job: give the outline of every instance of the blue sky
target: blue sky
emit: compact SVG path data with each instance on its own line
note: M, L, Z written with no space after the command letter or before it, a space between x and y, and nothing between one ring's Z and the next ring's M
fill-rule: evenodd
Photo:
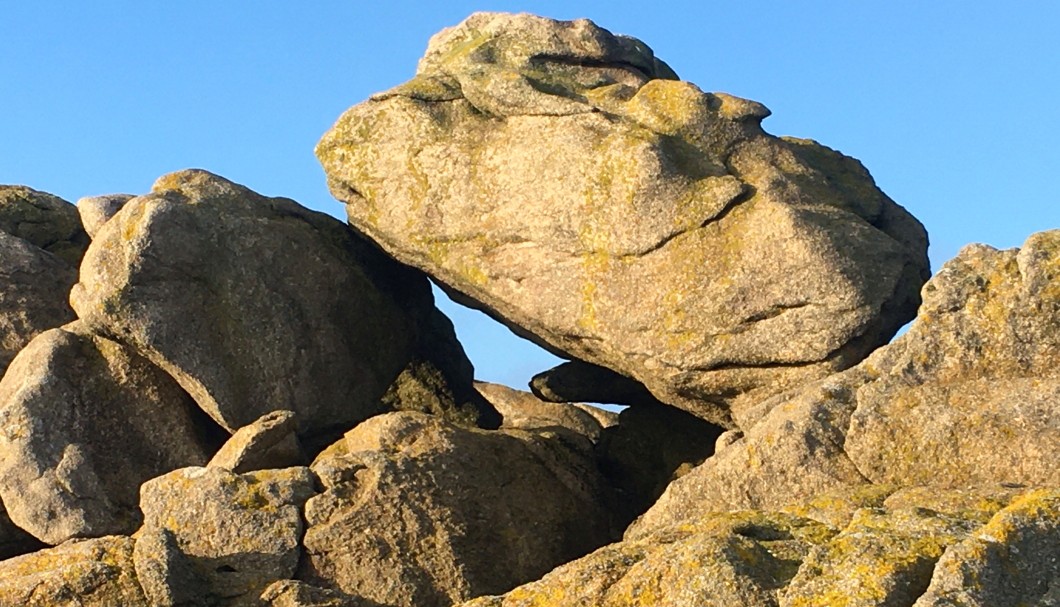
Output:
M683 77L708 91L720 91L760 101L774 112L764 125L770 133L812 138L863 161L882 188L928 227L934 269L971 241L1002 247L1018 246L1031 232L1060 227L1060 151L1060 3L1045 0L1007 3L932 2L768 1L746 2L407 2L313 1L64 2L0 0L4 24L0 51L0 183L21 183L75 200L81 196L116 192L143 193L159 175L186 167L203 167L266 194L291 197L314 209L342 216L342 207L329 196L312 147L345 108L410 77L430 35L478 10L526 11L558 18L588 17L609 30L642 38ZM482 378L520 386L555 360L478 315L443 302Z

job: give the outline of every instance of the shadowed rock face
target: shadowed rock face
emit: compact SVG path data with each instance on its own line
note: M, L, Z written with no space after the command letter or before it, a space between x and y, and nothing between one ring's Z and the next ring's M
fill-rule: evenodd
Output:
M663 404L651 394L643 384L605 368L580 361L569 361L534 376L530 382L531 391L538 397L548 402L567 402L588 401L630 406L657 406Z
M231 432L276 409L294 410L307 448L321 447L354 424L386 409L380 398L406 365L428 345L428 326L435 311L427 280L418 272L392 261L336 220L282 198L268 198L205 171L191 170L163 176L149 194L130 200L96 233L70 301L89 329L133 346L173 376L215 421ZM470 367L467 363L466 390L471 390Z
M587 21L560 22L531 16L482 13L434 37L412 80L348 110L316 147L334 195L346 203L350 222L401 261L424 269L463 302L483 310L554 352L602 366L643 383L659 399L726 427L742 426L743 411L768 396L856 364L914 315L928 270L923 226L879 190L860 163L812 141L775 138L758 124L769 112L760 104L722 94L706 93L677 77L637 39L615 36Z
M82 226L77 208L59 197L24 186L12 185L0 185L0 231L9 233L55 255L76 269L90 240Z
M436 307L420 325L418 345L412 359L382 397L382 403L387 410L416 411L437 415L459 425L495 429L501 424L501 415L474 387L474 369L457 338L453 323Z
M22 239L0 231L0 377L18 352L37 335L44 331L64 324L74 319L74 313L67 301L70 289L77 280L77 270L58 258Z

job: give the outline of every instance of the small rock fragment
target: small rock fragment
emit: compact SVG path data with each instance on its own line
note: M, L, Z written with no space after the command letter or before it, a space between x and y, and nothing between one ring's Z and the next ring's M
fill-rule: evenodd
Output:
M296 434L297 424L295 412L279 410L266 414L251 424L239 429L210 460L206 467L222 468L239 474L256 470L284 468L308 464Z
M630 406L655 406L663 404L641 383L603 367L579 361L569 361L534 376L530 382L530 388L535 395L543 400L551 402L568 402L587 401Z
M475 387L499 412L503 419L501 428L529 430L553 428L564 428L582 435L595 443L599 440L603 428L597 419L589 413L569 403L560 404L543 401L530 393L513 389L503 385L484 382L476 382Z
M90 238L94 238L99 229L124 206L124 204L136 196L129 194L112 194L99 196L83 197L77 201L76 206L85 230Z
M270 607L362 607L363 603L357 604L352 602L337 592L313 586L297 580L282 580L271 584L261 595L261 600Z

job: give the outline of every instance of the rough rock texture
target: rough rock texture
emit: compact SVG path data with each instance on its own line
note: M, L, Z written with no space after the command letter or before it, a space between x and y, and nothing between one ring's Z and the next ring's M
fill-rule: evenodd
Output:
M887 511L867 509L857 511L849 525L834 538L810 551L784 592L782 604L791 606L830 605L853 607L871 607L883 605L910 605L926 589L936 562L946 547L958 542L979 524L975 521L966 521L927 510L914 508L909 510Z
M765 397L856 364L914 315L928 270L925 232L918 222L876 188L862 164L809 140L775 139L759 127L768 110L758 103L703 91L676 78L640 40L612 35L587 20L560 22L532 16L480 13L433 38L413 80L349 109L316 147L334 195L345 202L350 222L401 261L424 269L457 297L565 357L595 363L644 383L658 399L727 427L742 426L742 411Z
M0 494L13 522L46 543L56 544L71 538L133 533L139 526L138 489L142 482L176 468L205 463L215 447L209 440L209 421L170 377L143 358L119 344L87 333L79 321L39 335L17 356L0 382Z
M65 262L24 240L0 231L0 377L17 353L34 337L45 330L62 325L74 319L74 313L67 302L70 289L77 280L77 272Z
M954 487L991 483L1060 486L1060 458L1055 447L1060 439L1060 238L1060 230L1033 234L1020 249L1001 251L981 245L968 246L924 287L924 305L909 332L853 369L762 404L758 411L768 412L746 435L670 486L656 505L637 524L641 528L666 525L698 511L775 507L797 502L840 485L866 483L909 485L936 484Z
M136 196L129 194L112 194L99 196L83 197L77 201L76 207L85 230L90 238L94 238L99 229L124 206L124 204Z
M453 324L441 311L434 309L419 330L420 340L413 358L382 397L382 405L388 410L417 411L439 416L459 425L495 429L501 424L501 415L474 389L474 369L456 336Z
M82 226L76 207L59 197L24 186L10 185L0 185L0 230L24 240L55 255L75 268L79 265L89 239Z
M345 598L338 592L320 588L295 580L283 580L271 584L261 595L261 601L270 607L368 607L363 603L355 603Z
M251 424L240 429L228 440L209 462L206 466L222 468L239 474L256 470L285 468L304 465L309 463L296 434L297 426L294 412L281 410L266 414Z
M926 593L915 603L914 607L948 607L954 605L969 607L1013 607L1030 604L1052 607L1060 603L1060 491L1054 489L1037 491L1021 496L984 526L962 542L948 547L936 566Z
M0 607L150 607L138 583L132 562L133 540L127 537L109 536L102 538L69 542L56 547L0 562Z
M610 545L503 596L486 597L466 603L463 607L588 607L742 605L761 607L882 607L964 605L1001 607L1038 604L1060 572L1057 532L1060 509L1056 490L1032 490L1015 497L1010 504L937 510L921 506L859 508L842 517L847 501L835 495L839 512L822 517L840 522L836 526L789 514L765 511L709 513L651 534ZM996 487L951 492L932 488L917 495L905 494L904 501L919 497L932 506L947 501L968 505L972 496L987 504L999 494ZM956 578L958 593L944 594Z
M255 599L274 581L292 578L300 555L299 545L304 529L301 509L306 500L315 493L315 479L307 467L259 471L240 475L218 468L185 468L149 481L141 489L144 526L138 535L134 556L136 572L147 596L156 605L193 605L214 604L222 600L235 602Z
M619 423L603 431L596 450L602 471L612 486L616 488L619 499L616 507L621 521L626 524L641 514L657 500L671 482L687 473L714 453L715 441L722 432L721 428L681 410L665 406L642 406L631 406L619 413Z
M553 428L563 428L583 435L595 444L599 439L603 428L599 421L588 412L571 404L560 404L542 401L531 393L513 389L503 385L484 382L476 382L475 387L499 412L503 418L501 428L529 430Z
M364 422L319 456L313 467L328 490L306 503L308 527L304 542L306 554L298 579L337 590L372 605L429 607L446 605L482 594L501 592L541 576L553 567L577 557L613 539L602 481L591 458L591 442L571 432L486 431L461 428L424 414L403 412L383 415Z
M111 335L141 351L172 375L218 423L231 432L278 408L297 412L300 435L330 440L358 422L384 409L379 399L410 360L417 346L416 328L434 311L428 283L419 273L390 261L336 220L304 208L289 199L264 197L205 171L189 170L162 176L149 194L130 200L95 236L70 299L77 313L95 332Z
M796 572L799 564L813 546L826 541L836 532L819 523L784 514L765 512L717 513L698 522L648 538L617 543L603 548L579 560L557 568L540 580L515 589L503 597L488 597L466 603L464 607L616 607L662 605L669 607L697 607L708 605L777 607L776 594Z

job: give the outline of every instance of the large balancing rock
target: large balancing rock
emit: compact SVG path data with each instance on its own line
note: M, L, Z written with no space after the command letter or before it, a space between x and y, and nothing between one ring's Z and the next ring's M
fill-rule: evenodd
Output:
M413 355L418 319L433 310L429 284L419 273L399 265L359 238L344 224L284 198L269 198L202 170L188 170L160 177L149 194L132 199L95 234L71 298L75 311L94 330L135 347L172 375L216 421L231 432L278 408L295 411L301 436L331 438L381 410L380 398Z
M723 94L710 94L680 80L639 40L613 35L586 20L562 22L532 16L481 13L433 37L414 79L348 110L316 147L334 195L346 203L350 222L400 260L423 269L464 300L555 352L603 366L644 383L658 399L730 428L739 424L743 409L769 395L855 364L915 315L920 287L929 275L924 228L882 192L859 162L811 141L775 138L759 127L768 110L760 104Z
M211 443L210 421L173 379L142 357L120 344L88 333L78 321L40 334L18 354L0 383L0 495L13 523L47 544L57 544L72 538L134 533L143 520L138 501L140 483L179 467L206 463L215 447Z

